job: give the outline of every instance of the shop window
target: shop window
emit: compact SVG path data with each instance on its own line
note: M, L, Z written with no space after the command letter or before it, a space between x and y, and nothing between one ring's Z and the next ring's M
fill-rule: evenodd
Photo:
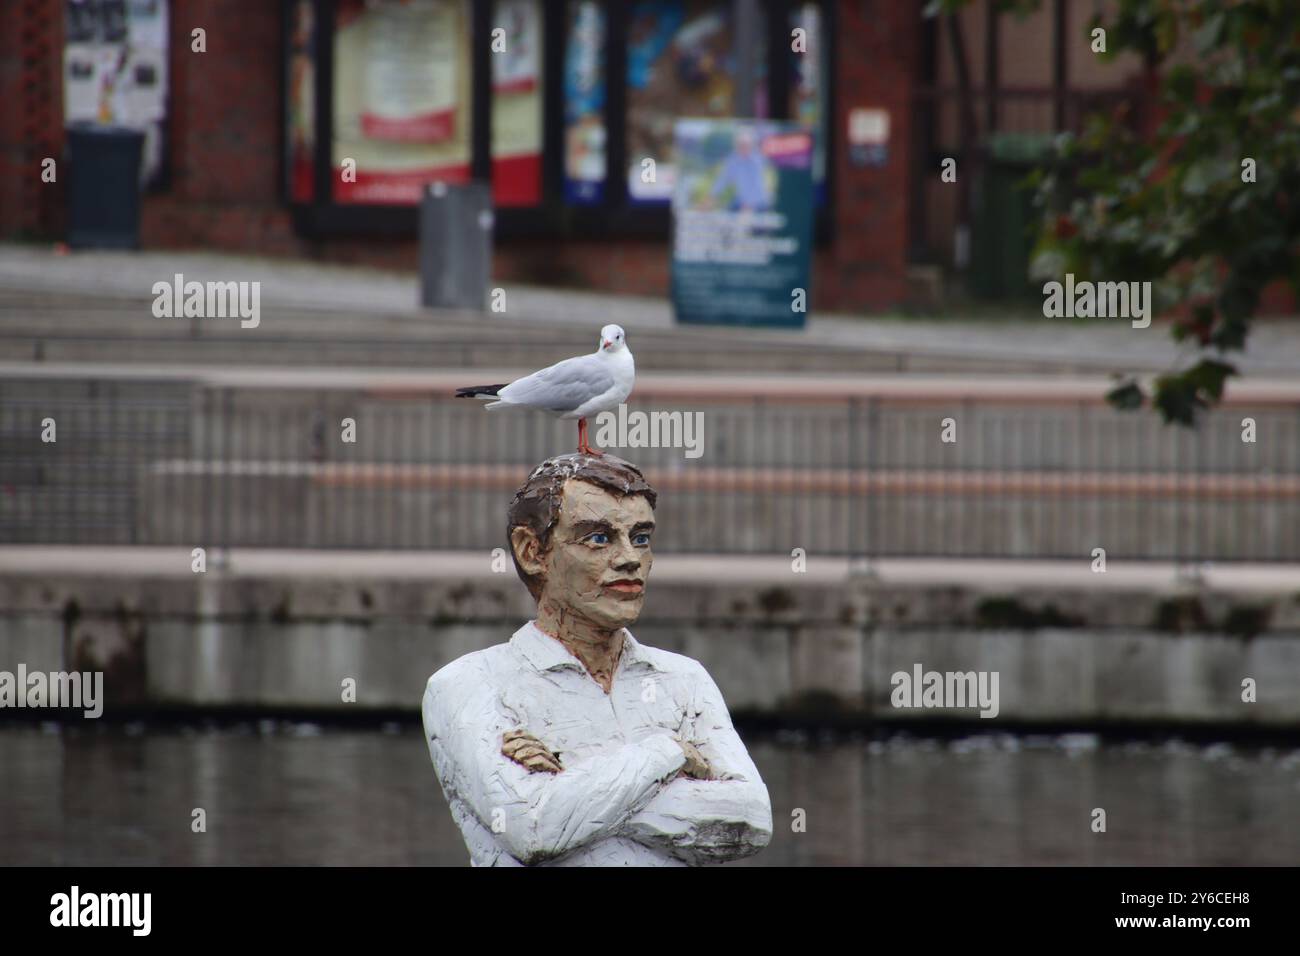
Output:
M496 0L490 5L466 0L285 0L285 188L299 229L311 235L414 235L421 192L431 182L461 183L491 177L498 236L667 236L674 183L674 128L680 118L729 118L736 114L737 41L741 33L731 0ZM753 103L754 118L794 118L814 134L814 189L818 206L829 205L830 4L810 1L754 4ZM787 38L795 27L804 30L805 47L796 53Z
M470 179L471 137L471 56L469 3L462 0L338 0L334 35L332 197L338 203L367 204L416 204L424 184L434 181L461 183Z

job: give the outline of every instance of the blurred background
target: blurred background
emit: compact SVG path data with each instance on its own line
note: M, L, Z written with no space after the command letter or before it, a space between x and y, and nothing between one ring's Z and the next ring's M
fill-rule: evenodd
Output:
M503 549L506 504L536 462L574 446L573 423L451 400L455 387L502 381L592 348L603 323L623 325L639 371L629 409L703 413L702 455L674 447L610 449L640 465L660 494L655 569L637 638L699 659L715 678L773 795L774 844L747 864L1288 864L1300 850L1300 323L1276 259L1233 260L1247 245L1218 220L1190 217L1232 178L1166 163L1182 194L1160 214L1116 180L1060 215L1036 201L1059 183L1063 147L1105 135L1156 152L1172 137L1167 90L1190 64L1242 62L1264 96L1272 75L1234 46L1263 28L1206 1L1185 22L1153 3L690 0L291 0L0 0L0 230L0 671L103 670L106 716L0 709L0 862L8 864L466 864L421 738L418 705L427 675L462 654L505 640L533 611ZM791 121L812 136L808 313L791 327L683 324L673 310L673 128L684 117ZM1038 271L1053 243L1108 242L1137 272L1092 270L1093 279L1154 280L1163 305L1150 329L1121 318L1045 318ZM935 669L1000 673L1000 715L893 707L891 674ZM260 321L159 312L188 281L257 284ZM1219 238L1227 267L1207 266L1214 316L1165 287ZM1174 388L1204 347L1228 343L1236 376ZM1265 171L1250 199L1266 210L1295 192ZM1145 235L1170 244L1159 261L1125 251ZM1150 228L1089 228L1126 210ZM1267 255L1295 257L1294 226ZM1096 53L1095 24L1111 25L1109 55ZM1126 382L1152 391L1121 409ZM1243 319L1236 279L1254 282Z

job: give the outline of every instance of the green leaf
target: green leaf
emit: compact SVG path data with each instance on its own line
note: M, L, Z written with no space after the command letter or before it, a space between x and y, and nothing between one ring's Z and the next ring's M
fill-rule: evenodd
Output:
M1219 312L1226 318L1232 320L1244 319L1252 313L1258 302L1258 291L1235 281L1226 285L1218 299Z
M1194 31L1193 38L1194 46L1198 54L1204 55L1210 51L1218 42L1221 31L1224 24L1224 16L1222 12L1209 16L1198 30Z
M1225 317L1214 330L1210 337L1210 342L1221 351L1240 350L1244 348L1246 336L1249 328L1249 323L1242 318L1231 318Z
M1196 161L1187 168L1182 181L1183 192L1190 196L1201 196L1218 183L1227 179L1229 165L1217 157L1208 157Z
M1247 188L1242 188L1229 204L1229 209L1234 213L1239 213L1249 205L1253 197L1251 190ZM1254 184L1243 184L1243 186L1249 186Z
M1274 109L1283 104L1283 98L1281 93L1277 91L1271 91L1251 101L1249 107L1250 112L1255 113L1259 113Z
M1235 367L1229 364L1212 359L1202 359L1197 365L1183 373L1184 380L1193 388L1200 399L1215 403L1221 399L1226 378L1237 374Z
M1106 401L1114 407L1122 411L1130 411L1140 408L1145 400L1145 396L1139 385L1134 380L1128 380L1113 388L1106 395Z
M1180 115L1170 115L1170 131L1174 136L1185 137L1194 135L1201 126L1201 115L1193 110L1188 110Z
M1153 403L1166 423L1194 427L1198 411L1204 406L1204 402L1197 398L1195 386L1185 381L1181 375L1160 376L1156 381Z
M1169 95L1178 100L1191 103L1195 96L1198 79L1196 71L1189 65L1183 64L1169 69L1165 78L1164 89Z

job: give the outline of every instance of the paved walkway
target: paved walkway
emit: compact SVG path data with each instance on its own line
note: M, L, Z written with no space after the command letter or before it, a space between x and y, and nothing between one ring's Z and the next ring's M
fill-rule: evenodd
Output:
M56 295L76 292L112 298L150 299L152 285L181 273L188 279L260 281L262 309L286 308L356 313L362 316L409 317L426 326L431 322L491 321L473 313L420 310L415 275L304 261L255 258L201 251L73 252L58 256L48 245L0 244L0 291ZM821 314L811 317L807 329L794 331L718 329L718 339L744 335L745 339L951 356L1011 358L1076 364L1087 359L1098 366L1170 368L1195 353L1172 342L1167 327L1157 323L1139 331L1123 320L1085 320L874 317ZM670 330L675 326L670 303L664 299L505 284L510 318L590 329L614 320L632 330ZM1284 375L1300 373L1300 318L1257 321L1245 353L1230 357L1246 373Z

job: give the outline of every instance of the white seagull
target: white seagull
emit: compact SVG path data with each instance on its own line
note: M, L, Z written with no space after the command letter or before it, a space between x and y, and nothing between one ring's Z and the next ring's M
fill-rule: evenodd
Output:
M578 419L578 453L596 455L603 454L588 444L587 417L615 409L631 394L635 377L634 359L625 342L625 335L621 326L610 324L602 329L598 349L593 353L567 359L508 384L476 386L456 389L456 398L497 399L487 404L487 408L519 406L551 412L561 419Z

